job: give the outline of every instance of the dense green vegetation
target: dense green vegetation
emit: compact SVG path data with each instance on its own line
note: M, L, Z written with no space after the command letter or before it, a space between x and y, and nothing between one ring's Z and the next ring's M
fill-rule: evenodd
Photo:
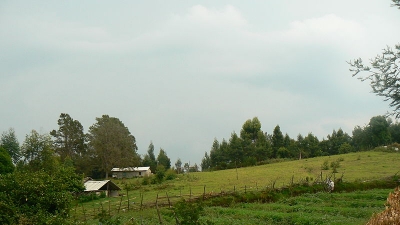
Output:
M0 187L1 192L0 201L2 213L1 222L5 224L63 224L81 221L98 221L118 223L119 219L115 215L123 212L122 208L131 212L134 206L129 204L127 208L125 203L140 200L144 210L143 214L154 209L156 199L161 209L163 217L169 218L170 209L162 207L171 204L176 204L181 197L187 200L227 193L257 192L261 193L266 188L274 189L296 184L316 184L330 178L348 183L382 178L395 174L398 170L397 164L399 156L396 143L368 152L369 147L392 143L398 136L397 130L399 125L382 116L373 117L368 126L361 128L357 126L352 138L340 129L329 135L327 140L320 141L311 134L303 138L300 134L295 141L287 135L282 135L279 126L275 127L272 135L265 134L261 129L261 125L256 117L251 120L246 121L239 137L234 132L229 142L224 141L220 144L215 140L209 156L202 164L204 172L195 172L199 170L179 160L175 163L176 168L171 168L171 162L164 148L160 150L157 158L154 153L154 147L151 143L143 161L137 153L136 140L120 120L106 115L96 119L96 123L90 127L88 134L84 134L82 126L67 114L61 114L58 124L60 128L48 134L41 134L32 129L20 146L12 129L3 133L1 140L0 163L1 172ZM149 163L154 169L154 176L129 180L114 180L121 188L126 197L114 198L76 197L83 189L82 178L87 175L100 178L108 175L108 170L117 165L135 166ZM219 205L195 205L190 209L198 207L198 211L206 211L216 207L227 207ZM215 217L194 216L214 224ZM174 215L182 217L182 221L192 221L176 210ZM251 202L264 201L258 194L254 194ZM360 190L348 185L345 190ZM234 202L249 202L241 197ZM160 196L161 200L156 197L165 192L167 196ZM173 196L170 201L166 201L168 196ZM322 189L310 191L314 194Z
M296 185L290 188L254 190L246 192L233 192L204 199L200 197L193 201L176 200L172 203L173 207L162 207L158 210L155 204L151 207L147 206L143 208L136 206L132 209L108 216L108 220L118 224L159 224L160 219L163 224L177 224L176 220L183 224L365 224L372 215L381 211L385 208L384 204L388 195L394 189L375 189L393 185L395 182L390 184L383 182L356 182L341 186L342 190L332 193L324 192L322 186ZM97 218L102 213L101 209L95 209L100 203L107 211L110 203L112 209L114 204L106 201L101 202L97 201L92 203L87 203L85 207L86 211L85 217L82 212L78 215L73 214L73 216L80 216L81 222L84 218L92 218L85 221L89 224L96 224ZM98 212L97 216L89 217L90 212Z
M393 123L391 119L383 116L377 116L372 118L366 127L355 126L352 137L341 129L335 130L329 135L321 141L314 135L310 133L306 136L299 134L296 140L291 138L288 134L283 135L278 124L274 129L272 135L265 133L261 129L261 124L257 117L247 121L243 124L239 137L234 131L231 136L228 142L224 139L220 142L215 139L211 147L210 154L206 152L201 164L202 170L217 170L249 166L259 165L267 163L272 159L293 159L310 158L320 156L327 156L372 149L379 146L385 146L389 145L394 148L398 148L398 144L390 145L396 143L400 143L400 123Z
M396 150L385 148L378 148L374 151L357 152L340 155L294 160L275 159L261 166L205 172L189 173L176 175L173 170L167 170L161 175L154 176L155 182L151 182L151 177L126 180L114 180L122 189L123 196L116 198L90 198L74 200L74 194L82 190L81 176L75 174L72 161L67 156L63 163L53 152L48 137L34 132L23 142L22 155L26 155L28 160L18 165L16 171L3 175L0 183L2 211L1 222L5 224L43 223L54 224L76 223L85 221L89 224L95 224L99 221L111 224L138 224L139 217L148 224L159 223L154 201L159 194L161 199L157 200L160 207L159 213L165 224L175 224L176 216L179 220L193 222L190 218L200 218L196 221L207 224L250 224L254 223L275 224L306 224L338 224L347 220L358 224L369 219L373 212L381 211L384 203L379 207L365 207L360 210L351 211L348 206L340 204L340 191L353 191L387 187L386 182L366 187L364 181L390 176L398 172L397 163L400 157ZM328 177L339 179L345 183L337 185L331 203L337 200L343 211L336 212L332 206L303 204L300 196L305 193L323 200L325 205L324 189L320 187L308 189L309 185L316 184ZM186 199L201 199L204 194L211 198L210 202L198 202L192 206L187 207L175 196L181 196ZM306 185L283 193L265 194L265 190L290 186L294 187L298 184ZM170 203L177 206L178 211L174 212L166 206ZM334 213L345 214L339 218L331 217ZM194 213L193 217L184 217L188 213ZM214 198L222 193L230 195ZM143 206L143 210L139 211L139 201ZM169 202L162 192L171 197ZM368 205L369 199L359 205ZM131 204L127 209L127 198ZM387 191L381 197L385 200ZM273 203L263 204L260 203L273 201ZM246 211L247 207L251 209L251 213ZM185 209L197 209L191 212ZM267 214L264 210L273 210ZM310 217L307 213L311 213L315 217ZM313 211L319 209L321 214ZM321 220L333 222L322 223Z

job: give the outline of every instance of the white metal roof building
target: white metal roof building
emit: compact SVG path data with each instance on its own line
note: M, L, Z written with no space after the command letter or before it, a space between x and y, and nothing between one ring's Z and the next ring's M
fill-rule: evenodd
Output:
M110 171L114 172L135 171L139 172L140 171L146 171L150 170L150 167L128 167L124 168L114 168Z
M85 188L85 192L98 192L105 191L107 192L107 196L118 196L118 191L121 190L116 184L109 180L98 181L90 180L84 183Z
M124 168L113 168L111 171L113 175L112 176L116 178L127 178L140 177L147 176L151 175L151 172L150 167L128 167Z

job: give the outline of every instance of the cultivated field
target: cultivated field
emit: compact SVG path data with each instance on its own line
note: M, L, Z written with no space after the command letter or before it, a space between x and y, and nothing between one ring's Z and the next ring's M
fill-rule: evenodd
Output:
M295 183L312 183L329 176L342 177L344 182L348 182L372 180L394 175L400 171L399 162L400 154L393 153L369 151L328 157L322 157L283 162L251 167L211 172L202 172L179 175L177 179L156 185L141 185L141 179L119 180L113 180L122 188L132 186L130 191L122 190L119 197L101 199L75 205L71 217L78 221L86 221L90 224L97 224L95 217L103 210L108 213L119 216L124 223L130 220L132 224L159 224L159 217L155 206L159 205L159 212L164 224L176 224L168 206L182 198L189 199L208 197L235 192L255 192L263 190L267 187L277 188ZM231 204L227 207L216 206L205 207L202 220L215 224L363 224L371 217L372 213L382 211L387 197L391 189L361 191L350 193L311 193L300 196L282 199L277 202L265 204L257 203L241 203ZM320 170L326 160L329 164L339 161L340 165L337 169L337 173L333 174L331 167L327 170Z

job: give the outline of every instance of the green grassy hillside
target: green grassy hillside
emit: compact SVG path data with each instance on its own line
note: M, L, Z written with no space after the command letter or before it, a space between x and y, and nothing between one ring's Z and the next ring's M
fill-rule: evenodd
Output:
M113 198L107 198L76 205L72 216L81 221L91 220L103 209L107 211L111 211L111 215L137 216L142 201L144 211L141 215L148 217L157 217L154 210L156 199L159 205L168 205L167 193L172 204L177 201L182 197L187 199L202 196L204 192L208 195L215 195L222 192L230 192L234 191L239 192L261 190L268 186L272 186L275 181L275 188L289 185L293 179L293 183L299 183L307 180L311 183L321 178L321 172L324 180L327 176L333 175L331 166L326 170L320 169L325 162L329 165L333 162L339 162L340 166L337 169L336 178L343 176L343 181L347 182L371 180L378 179L394 175L400 171L400 154L374 151L353 153L348 154L274 163L265 165L243 168L209 172L200 172L180 175L174 180L166 181L161 184L147 185L142 185L142 178L119 180L112 180L122 188L129 186L134 188L128 192L125 189L120 192L124 196ZM382 207L389 191L387 190L382 194ZM367 220L370 216L364 216L359 221ZM127 209L128 201L128 197L131 203L129 210ZM362 204L369 204L367 200Z
M193 193L203 193L204 185L206 186L206 192L216 192L233 190L234 188L242 189L246 186L248 188L260 188L271 185L276 182L275 187L287 185L293 180L297 183L308 178L311 182L319 178L322 172L324 178L332 174L332 167L327 170L322 170L321 167L326 160L330 166L331 162L340 161L340 166L337 170L336 177L337 178L343 175L343 181L349 181L378 179L384 177L393 175L400 171L400 153L395 153L371 151L367 152L363 152L313 158L276 163L258 166L242 168L225 170L209 172L202 172L187 174L179 177L174 181L167 183L176 188L191 188Z

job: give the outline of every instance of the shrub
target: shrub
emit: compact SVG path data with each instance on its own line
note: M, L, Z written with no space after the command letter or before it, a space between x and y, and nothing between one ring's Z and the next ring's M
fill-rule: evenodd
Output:
M113 216L113 217L109 215L107 211L103 209L97 216L96 218L99 219L99 224L106 225L118 225L122 224L121 218L117 216Z
M174 211L176 216L180 222L181 225L194 225L201 224L199 220L202 213L204 209L202 204L201 203L193 202L187 202L183 199L179 200L174 206Z
M336 170L340 167L340 163L337 159L337 161L331 162L331 166L332 170L333 173L337 173L338 171Z
M105 192L101 192L100 196L95 193L91 192L92 193L80 195L78 200L80 203L89 202L93 200L96 200L101 198L105 198L106 196Z
M165 179L168 180L173 180L178 177L177 176L177 175L175 170L169 169L165 172Z
M321 166L321 169L324 170L328 170L329 168L329 164L328 160L325 160Z
M344 144L340 145L339 150L339 154L343 154L351 152L355 151L354 150L354 148L348 143L342 143Z
M70 168L62 168L57 171L53 171L52 175L42 171L32 172L22 171L18 171L11 174L4 175L0 175L0 203L8 207L0 207L0 214L7 215L0 218L0 223L3 224L7 221L17 221L24 224L64 224L68 216L73 198L73 193L83 191L83 185L80 176L76 175Z

